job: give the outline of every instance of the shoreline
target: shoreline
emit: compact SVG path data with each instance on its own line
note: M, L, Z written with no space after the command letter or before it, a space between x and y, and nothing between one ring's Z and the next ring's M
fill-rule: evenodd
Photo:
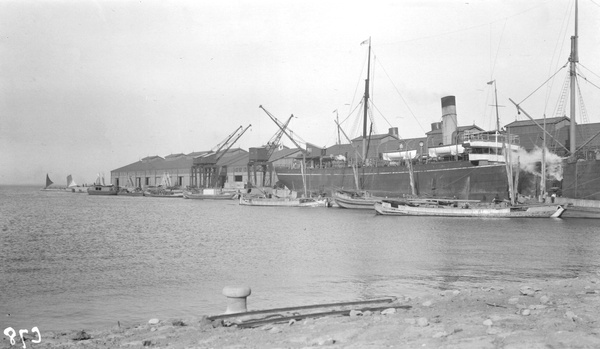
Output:
M600 348L600 270L595 273L573 278L504 285L493 283L461 289L450 289L413 298L400 296L391 303L383 305L384 310L370 311L353 310L347 315L337 315L287 320L282 323L269 323L253 328L243 328L235 324L235 318L226 321L222 319L211 320L206 316L172 319L153 319L149 322L131 326L117 325L108 329L74 329L70 331L41 332L41 344L32 343L36 335L26 335L26 348L142 348L147 347L166 348L301 348L314 346L344 348L432 347L437 348L518 348L561 347ZM0 348L13 348L5 335ZM18 334L15 345L22 347Z

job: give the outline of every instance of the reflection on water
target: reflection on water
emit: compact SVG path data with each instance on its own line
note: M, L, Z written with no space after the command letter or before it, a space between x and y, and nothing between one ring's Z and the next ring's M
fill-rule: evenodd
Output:
M355 300L394 295L416 295L436 289L447 289L478 286L490 282L530 282L536 279L563 278L599 270L600 238L594 228L595 219L473 219L375 216L372 212L321 208L278 208L238 206L236 201L210 201L137 197L101 197L82 194L43 192L31 187L0 187L0 313L12 315L0 317L0 327L29 328L36 326L43 330L103 327L121 323L146 321L152 317L166 318L219 313L227 307L221 288L231 284L249 285L253 289L247 305L252 309Z

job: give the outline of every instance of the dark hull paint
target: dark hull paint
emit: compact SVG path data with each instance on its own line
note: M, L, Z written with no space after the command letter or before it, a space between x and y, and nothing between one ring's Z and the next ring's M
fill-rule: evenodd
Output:
M87 191L89 195L117 195L118 190L116 187L110 186L90 186L92 187L88 187Z
M508 183L505 164L482 165L476 166L466 161L444 162L414 165L414 178L416 185L416 195L423 196L454 197L460 199L483 200L491 201L493 197L497 195L502 199L508 199ZM357 169L362 182L362 189L370 191L373 195L384 196L399 196L412 194L408 166L383 166L381 167L365 167ZM349 190L356 189L352 168L348 167L341 168L309 168L306 172L307 187L312 191L326 192L341 188ZM276 168L278 180L292 190L302 190L303 184L300 169L290 169ZM519 177L518 192L522 195L529 195L534 196L538 194L539 180L532 174L521 172Z
M563 169L562 196L575 199L596 200L600 200L600 160L585 160L571 163L564 163Z

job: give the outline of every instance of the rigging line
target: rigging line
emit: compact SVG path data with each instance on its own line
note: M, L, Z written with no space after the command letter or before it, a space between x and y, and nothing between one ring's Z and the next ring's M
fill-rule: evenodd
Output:
M600 5L595 2L594 0L590 0L590 2L591 2L595 5L599 7L600 7Z
M377 46L392 45L392 44L405 43L414 41L425 40L445 36L454 34L469 30L478 28L492 24L496 22L500 22L502 20L506 20L520 15L524 13L545 5L543 2L542 4L529 8L525 10L509 16L500 18L492 21L477 25L448 32L426 36L416 38L412 39L398 41L390 43L377 44L379 45Z
M376 127L375 122L375 121L372 109L370 107L368 111L369 117L369 119L371 123L371 127L372 131L376 133L377 135L378 131ZM373 107L372 101L371 103L371 107Z
M565 41L567 36L565 34L567 30L569 18L571 18L573 6L568 5L569 12L566 12L562 22L560 31L559 32L559 37L562 37L562 40L557 40L555 46L550 64L552 67L552 62L554 62L555 58L562 56L562 49L564 46ZM545 115L554 83L554 79L547 87L546 92L546 100L544 106L544 113ZM557 59L556 64L559 63ZM553 68L549 67L549 70Z
M349 113L340 123L341 124L342 124L355 112L357 108L361 107L363 105L362 99L361 102L358 103Z
M564 68L570 63L568 62L567 62L557 71L545 81L529 95L520 102L517 104L521 104L530 97L542 87L550 80L554 78L555 74L556 75Z
M415 120L421 129L422 133L426 133L425 129L423 127L420 123L419 120L414 113L403 96L390 77L385 68L381 63L380 59L378 62L385 74L388 78L396 91Z
M373 102L372 100L371 103L371 104L374 109L377 110L383 119L387 122L390 127L394 127L391 124L383 114L377 107Z
M577 65L582 67L592 74L595 75L595 76L600 78L600 76L592 71L588 68L583 65L583 64L580 63Z
M355 87L355 90L353 94L351 103L349 104L351 105L353 104L359 87L361 82L362 74L364 71L364 67L365 67L368 56L367 56L363 62L362 66L357 83Z
M590 81L584 76L578 73L577 72L577 76L581 77L584 80L591 85L599 89L600 89L600 87Z
M357 133L358 133L360 122L360 116L353 118L354 122L351 126L350 124L350 129L349 134L353 135ZM353 110L343 121L339 123L341 128L342 124L347 121L350 116L357 110L358 110L358 115L360 115L360 112L362 108L363 103L364 99L361 99L361 101Z
M491 77L495 76L494 75L494 72L498 57L499 53L499 49L502 41L503 34L504 34L508 18L505 18L504 26L503 27L498 44L498 47L496 51L496 56L495 56L493 64L491 68ZM490 45L491 43L491 37L490 39Z

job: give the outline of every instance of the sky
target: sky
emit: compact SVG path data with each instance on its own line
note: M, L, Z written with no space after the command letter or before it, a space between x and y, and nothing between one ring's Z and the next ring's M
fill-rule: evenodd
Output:
M153 155L164 156L213 149L240 126L252 125L233 146L246 149L263 145L279 130L259 105L283 122L293 113L289 128L298 140L324 147L337 143L336 116L350 138L361 136L361 113L357 108L363 95L369 45L360 44L371 38L371 113L375 133L386 133L390 127L398 127L401 138L422 137L441 116L441 97L455 95L459 126L475 124L486 130L496 129L494 86L497 90L500 125L523 119L509 99L515 100L533 117L554 116L567 70L560 68L569 61L570 37L574 31L574 0L427 0L385 1L324 0L284 1L277 0L229 1L182 0L178 1L0 0L0 184L44 184L46 172L59 185L70 173L77 183L92 183L100 172L110 177L110 171ZM599 109L600 61L600 0L579 0L579 31L580 84L586 112L579 121L600 122ZM294 146L287 138L282 143Z

